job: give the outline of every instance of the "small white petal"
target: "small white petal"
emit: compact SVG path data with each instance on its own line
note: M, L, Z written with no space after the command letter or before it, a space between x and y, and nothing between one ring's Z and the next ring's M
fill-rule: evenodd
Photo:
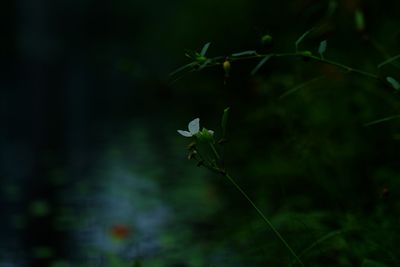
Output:
M189 132L193 135L197 134L199 132L200 128L200 120L201 119L197 118L195 119L190 122L189 122L188 126Z
M212 130L208 130L209 134L214 135L214 131Z
M192 137L192 134L191 133L187 131L177 130L178 133L185 137Z

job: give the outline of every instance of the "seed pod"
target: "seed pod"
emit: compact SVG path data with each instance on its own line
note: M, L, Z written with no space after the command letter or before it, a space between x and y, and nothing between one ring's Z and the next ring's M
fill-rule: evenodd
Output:
M225 74L225 78L228 78L229 77L229 73L231 66L230 62L226 59L223 64L224 74Z

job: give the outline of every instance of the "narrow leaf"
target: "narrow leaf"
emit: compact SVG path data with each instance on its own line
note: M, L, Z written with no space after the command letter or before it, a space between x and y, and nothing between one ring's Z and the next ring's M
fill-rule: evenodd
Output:
M395 79L391 77L387 77L386 79L388 83L389 82L395 90L400 90L400 83Z
M207 67L207 64L208 66L210 62L211 64L212 60L211 59L207 59L206 61L199 66L198 71L200 71L206 67Z
M258 70L274 55L272 54L268 54L270 55L266 55L255 67L251 72L251 75L255 75Z
M169 76L174 76L176 74L185 70L189 70L190 68L190 70L196 65L198 64L196 62L192 62L190 63L185 65L181 67L180 67L169 74Z
M359 9L358 8L355 12L355 18L354 16L355 22L355 24L356 30L361 31L363 31L365 28L365 21L363 12Z
M299 256L305 255L306 254L311 251L316 247L327 240L337 236L343 234L343 231L341 230L337 230L330 232L323 236L314 242L300 253Z
M387 117L380 119L379 119L372 121L369 122L364 124L364 127L366 127L381 123L386 122L391 120L400 118L400 115L395 115Z
M314 30L314 27L310 29L304 33L302 33L304 34L300 36L295 43L296 51L298 51L298 47L300 43L304 40L304 38Z
M385 65L397 60L398 59L400 58L400 54L395 56L394 56L384 61L378 65L378 68L380 68Z
M224 110L221 122L222 130L222 136L225 137L226 133L226 131L228 119L230 108L228 107Z
M231 56L235 57L246 56L253 55L257 55L257 52L254 50L247 50L249 51L245 51L237 53L232 54Z
M209 42L205 44L202 49L200 55L204 57L205 56L208 49L211 43Z
M279 98L281 99L288 96L289 95L294 93L301 89L306 87L313 83L318 81L326 77L323 75L320 76L316 77L303 83L299 85L298 85L282 94Z
M199 55L198 53L192 50L186 49L185 52L185 56L191 59L194 59L198 57Z
M324 53L325 53L327 46L327 40L325 40L321 42L319 46L318 52L321 56L322 58Z
M327 17L331 17L335 12L337 10L338 4L336 0L330 0L329 2L328 9L326 15Z

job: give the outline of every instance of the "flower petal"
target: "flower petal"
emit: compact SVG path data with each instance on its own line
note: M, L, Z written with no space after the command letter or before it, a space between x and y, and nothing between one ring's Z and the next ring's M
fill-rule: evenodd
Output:
M197 134L199 132L200 128L200 120L201 119L197 118L195 119L190 122L189 122L188 126L189 132L193 135Z
M192 137L192 134L190 132L181 130L177 130L178 133L185 137Z
M214 135L214 131L212 130L208 130L208 131L210 135Z

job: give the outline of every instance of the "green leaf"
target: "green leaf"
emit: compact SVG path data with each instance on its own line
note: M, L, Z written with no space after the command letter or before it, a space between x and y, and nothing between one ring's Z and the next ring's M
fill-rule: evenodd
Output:
M322 59L324 53L325 53L327 46L327 40L325 40L321 42L319 46L318 52L321 56Z
M327 240L331 239L340 235L344 233L343 232L342 230L334 230L336 231L332 231L319 238L319 239L315 241L305 249L299 254L300 256L306 254L311 251L316 247Z
M208 49L211 43L209 42L205 44L202 49L200 53L200 54L203 58L205 56Z
M395 90L400 90L400 84L397 80L392 77L388 77L386 78L387 82L389 82Z
M365 21L363 12L359 9L358 8L355 12L355 18L354 16L355 22L355 24L356 30L361 31L363 31L365 28Z
M212 59L207 59L206 61L199 66L198 71L200 71L209 65L212 61Z
M268 54L270 55L266 55L255 67L251 72L251 75L255 75L258 70L274 55L272 54Z
M195 66L199 64L196 62L192 62L190 63L189 63L181 67L180 67L169 74L169 76L173 76L177 74L186 70L189 71L193 69L194 67Z
M330 0L329 2L328 9L326 15L328 17L330 17L334 14L338 7L338 4L336 0Z
M199 54L196 52L192 50L186 49L185 52L185 56L191 59L195 59L201 54Z
M300 36L295 43L296 51L296 52L298 51L298 47L300 43L304 40L306 36L310 34L314 29L314 27L310 29L304 33L302 33L304 34Z
M387 265L383 263L368 259L364 259L361 265L361 267L387 267Z
M227 124L229 115L230 108L228 106L226 109L225 107L223 114L221 122L222 130L222 136L225 137L226 133Z
M254 50L248 50L246 51L245 51L237 53L232 54L231 56L235 57L246 56L253 55L257 55L257 52Z
M397 60L398 59L400 58L400 54L395 56L394 56L384 61L378 65L378 68L380 68L385 65Z

